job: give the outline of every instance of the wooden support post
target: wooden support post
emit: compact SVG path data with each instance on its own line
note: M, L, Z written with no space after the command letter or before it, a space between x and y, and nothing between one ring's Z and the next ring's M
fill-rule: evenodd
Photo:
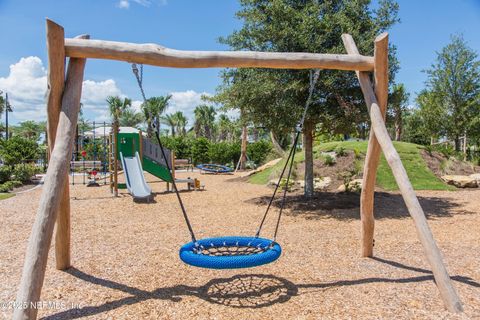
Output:
M142 132L143 131L139 130L139 156L143 167L143 141L142 137L143 138Z
M61 108L61 102L64 87L65 77L65 59L64 36L64 31L62 27L52 21L47 19L46 23L47 45L48 57L47 96L46 100L47 106L47 111L48 151L50 155L54 148L57 129ZM57 216L57 225L55 247L56 267L60 270L66 269L71 266L70 257L70 210L69 187L69 177L67 172L64 179L64 184L63 191L60 196L61 197L59 209Z
M453 286L443 261L440 250L436 244L424 213L417 198L414 190L410 182L406 171L396 150L393 145L385 125L384 117L380 108L370 80L368 74L364 72L357 72L357 76L369 111L373 130L396 180L408 210L414 221L418 236L424 248L427 259L431 266L434 277L443 301L447 309L452 312L459 312L463 311L462 304ZM350 35L345 34L341 36L348 53L357 50L354 40Z
M376 174L379 163L381 153L381 149L373 130L370 130L370 134L364 166L361 196L360 209L362 227L361 234L362 248L361 253L363 257L369 257L373 256L374 235L374 195L376 178ZM384 33L375 38L375 47L374 56L375 62L374 71L375 91L378 101L380 109L384 118L386 114L388 95L388 34ZM352 50L347 52L357 54L359 53Z
M58 124L55 142L41 195L39 206L32 229L27 248L21 281L17 296L17 305L26 305L25 309L19 308L14 310L13 319L35 319L37 314L37 308L32 308L31 304L39 301L44 278L48 255L53 233L54 225L62 198L65 184L65 177L68 171L79 110L85 63L86 59L70 58L62 101L62 106Z
M173 180L175 180L175 153L172 149L171 151L171 175Z
M114 164L114 197L118 197L118 136L119 130L118 123L114 122L113 129L113 138Z
M113 194L114 186L113 177L113 173L114 173L112 157L114 156L113 145L113 136L114 134L113 127L112 125L109 137L109 158L108 156L109 178L110 190L111 194Z

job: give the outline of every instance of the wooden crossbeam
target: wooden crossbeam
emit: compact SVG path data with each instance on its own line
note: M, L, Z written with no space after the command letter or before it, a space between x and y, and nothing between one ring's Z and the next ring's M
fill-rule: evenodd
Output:
M172 49L153 44L137 44L120 42L97 40L71 39L66 38L65 43L65 56L80 58L91 58L115 60L166 67L185 68L237 67L268 68L295 69L325 69L373 71L374 67L374 58L360 55L330 54L304 53L288 53L241 51L185 51Z

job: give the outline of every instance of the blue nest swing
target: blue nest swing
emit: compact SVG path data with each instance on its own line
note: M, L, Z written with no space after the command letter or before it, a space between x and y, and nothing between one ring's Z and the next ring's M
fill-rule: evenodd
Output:
M197 267L213 269L233 269L254 267L274 262L279 258L282 252L281 246L276 242L276 238L286 198L288 188L284 188L283 195L277 219L274 234L272 239L261 238L260 233L270 209L281 182L288 166L288 171L286 185L288 186L292 170L296 149L308 106L307 102L302 119L296 127L296 132L295 139L266 210L254 237L236 236L221 237L201 239L197 240L182 200L175 183L175 179L171 181L175 192L186 224L190 233L192 241L184 245L180 249L179 253L180 259L185 263ZM232 168L216 164L201 164L196 167L206 172L219 173L224 173L231 172ZM155 126L155 134L168 170L170 170L169 163L164 151L157 127ZM138 83L142 83L136 72ZM313 90L311 86L309 96L309 100ZM318 72L314 76L318 78Z
M203 171L204 171L212 173L229 173L233 171L230 167L222 165L216 164L200 164L196 166L198 167L197 168Z
M193 266L212 269L233 269L254 267L270 263L276 260L280 257L282 251L280 245L272 240L254 237L229 236L231 237L223 237L202 239L195 242L188 243L181 247L180 252L180 259L185 263Z

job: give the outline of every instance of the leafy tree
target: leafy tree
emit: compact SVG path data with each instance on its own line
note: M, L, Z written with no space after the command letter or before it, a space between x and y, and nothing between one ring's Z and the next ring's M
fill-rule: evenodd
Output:
M25 138L20 136L14 136L7 140L0 140L0 156L7 165L13 165L21 163L27 161L31 161L37 159L39 151L38 145L34 140Z
M403 117L408 105L409 95L405 88L404 84L397 84L393 86L392 94L390 94L389 101L389 106L388 110L390 114L389 114L393 121L395 130L395 140L400 141L402 137L403 129Z
M408 109L403 112L403 123L404 133L401 140L408 142L424 145L430 144L430 138L431 136L426 128L424 120L422 116L422 111L417 108L413 109Z
M154 121L156 121L155 126L156 124L158 130L160 130L160 117L162 113L164 113L168 106L170 100L172 96L168 95L166 96L162 96L152 97L142 104L142 108L145 120L147 124L147 134L149 138L153 137L153 127Z
M428 76L426 83L426 90L419 97L419 102L423 104L422 110L426 111L427 107L438 112L440 117L429 117L426 122L434 126L431 122L436 121L441 128L437 130L437 134L444 134L449 138L455 140L455 150L460 151L460 137L465 134L469 135L475 131L474 125L478 122L478 118L480 115L480 64L477 53L467 46L467 44L461 35L455 35L451 37L451 42L438 53L436 61L426 72Z
M213 106L204 105L200 105L195 108L194 113L195 117L194 128L195 133L197 137L205 137L210 140L214 139L213 138L213 132L214 128L216 111Z
M418 95L416 101L419 107L419 115L421 118L423 125L423 129L426 134L430 137L431 142L436 139L442 136L446 133L444 126L446 121L447 115L442 103L438 99L440 98L431 92L426 90L422 90Z
M236 16L243 21L243 27L220 41L235 50L272 51L283 52L319 52L336 54L346 52L340 37L343 32L353 35L361 54L373 54L373 38L397 22L398 4L393 0L381 0L377 10L370 10L370 0L307 0L303 1L285 0L240 0L241 9ZM275 136L289 135L301 116L302 110L309 94L310 74L309 70L227 69L222 74L224 81L217 91L217 101L222 103L228 108L240 109L255 125L268 128ZM363 98L354 73L341 71L322 70L316 83L312 101L303 130L305 137L305 196L313 196L313 158L312 147L314 130L329 132L351 134L363 127L368 118ZM398 69L395 57L395 47L390 47L390 80Z

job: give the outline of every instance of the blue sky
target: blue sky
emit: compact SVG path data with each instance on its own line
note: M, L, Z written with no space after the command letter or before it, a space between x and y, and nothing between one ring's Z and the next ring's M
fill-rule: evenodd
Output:
M217 42L218 37L226 35L241 27L241 23L233 16L239 7L236 0L75 0L61 1L45 0L29 1L0 0L0 90L8 91L15 111L12 115L13 123L27 119L42 120L45 116L43 101L45 86L46 51L45 42L45 17L49 18L64 26L67 38L88 32L92 38L142 43L155 43L177 49L206 50L223 50L228 49ZM422 90L425 77L421 70L428 68L435 58L435 53L448 43L451 33L462 33L471 47L480 53L480 0L429 0L415 1L399 0L401 23L390 30L390 40L397 45L401 69L396 80L404 83L412 95L412 102L416 92ZM144 82L147 96L173 94L173 103L169 111L181 110L189 114L198 102L202 93L213 93L220 82L219 69L170 69L145 66ZM103 120L107 117L104 99L107 94L117 94L127 96L139 102L141 98L135 80L127 63L92 59L87 62L83 99L87 116L91 119Z

